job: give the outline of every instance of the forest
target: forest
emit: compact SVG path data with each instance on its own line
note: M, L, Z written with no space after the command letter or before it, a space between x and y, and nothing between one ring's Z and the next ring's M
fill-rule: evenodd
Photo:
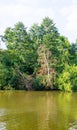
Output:
M2 42L4 42L6 46L6 49L0 49L0 90L58 90L71 92L72 91L77 91L77 41L76 39L75 43L70 43L67 37L61 35L58 30L53 20L48 17L45 17L40 24L34 24L28 29L27 29L22 22L19 22L14 25L14 27L7 27L5 31L4 30L4 35L0 36Z

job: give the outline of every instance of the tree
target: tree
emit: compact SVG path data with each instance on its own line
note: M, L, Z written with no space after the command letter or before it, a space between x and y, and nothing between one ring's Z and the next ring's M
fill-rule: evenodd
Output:
M71 44L69 49L70 57L70 64L74 64L77 65L77 40L76 42Z
M22 22L17 22L19 23L15 24L13 28L9 27L5 30L4 35L5 36L1 36L2 41L6 44L7 48L6 50L0 50L0 76L1 82L0 80L0 85L1 89L9 89L5 86L10 86L14 89L29 89L27 90L34 89L40 90L49 89L62 89L66 91L75 90L76 90L76 86L75 84L77 80L76 79L76 74L75 70L77 66L77 42L73 44L71 44L65 36L61 36L58 31L53 20L48 17L46 17L42 20L42 24L35 24L31 27L29 31L26 30L26 28ZM56 83L57 81L58 88L56 87ZM74 78L72 76L73 74ZM71 69L73 68L74 70Z
M19 78L20 77L20 80L25 83L23 83L23 85L26 89L26 77L27 79L26 75L30 75L33 74L35 68L34 68L37 61L36 56L37 58L36 52L35 54L35 50L32 46L32 43L30 43L28 35L25 29L25 25L24 27L23 23L20 22L16 24L14 28L7 28L4 35L4 39L3 39L5 42L7 46L7 55L4 56L5 65L10 67L11 71L13 68L12 76L13 81L15 80L17 80L18 83L17 77ZM14 71L14 75L13 73ZM16 75L20 75L18 76ZM11 83L13 83L12 81ZM16 79L15 78L16 76Z
M38 66L36 74L36 77L39 78L42 85L45 86L46 89L54 89L55 81L56 77L56 73L54 68L52 67L52 63L56 61L53 61L51 52L50 52L48 48L45 48L47 47L43 44L39 46L38 51Z

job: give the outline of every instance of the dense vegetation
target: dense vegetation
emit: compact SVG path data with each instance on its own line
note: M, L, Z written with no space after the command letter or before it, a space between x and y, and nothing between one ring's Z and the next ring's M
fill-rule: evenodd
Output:
M33 25L28 31L22 22L18 22L13 28L9 27L6 29L3 36L1 36L2 41L6 44L7 49L6 50L0 49L0 88L1 90L8 89L16 89L35 90L51 90L55 89L57 90L72 91L76 91L77 89L77 41L74 43L70 44L70 43L66 37L60 35L57 28L55 26L54 21L47 17L46 18L45 17L40 25L36 24Z

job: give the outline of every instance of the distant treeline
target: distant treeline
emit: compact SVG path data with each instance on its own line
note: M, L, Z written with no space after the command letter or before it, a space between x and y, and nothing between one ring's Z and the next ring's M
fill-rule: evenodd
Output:
M18 90L55 90L72 91L76 91L77 89L77 40L76 42L71 44L65 36L61 36L53 21L49 17L45 17L40 25L36 24L33 25L28 31L22 22L17 22L19 23L15 24L13 28L10 27L6 28L6 29L3 36L1 36L2 42L6 43L6 50L0 49L0 89L3 90L11 89Z

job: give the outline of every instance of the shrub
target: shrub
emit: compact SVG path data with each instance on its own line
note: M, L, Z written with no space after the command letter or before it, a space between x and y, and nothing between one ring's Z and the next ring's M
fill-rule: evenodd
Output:
M68 91L76 91L77 89L77 66L73 65L73 66L66 65L64 70L63 71L59 76L57 80L57 84L59 89L61 90Z

